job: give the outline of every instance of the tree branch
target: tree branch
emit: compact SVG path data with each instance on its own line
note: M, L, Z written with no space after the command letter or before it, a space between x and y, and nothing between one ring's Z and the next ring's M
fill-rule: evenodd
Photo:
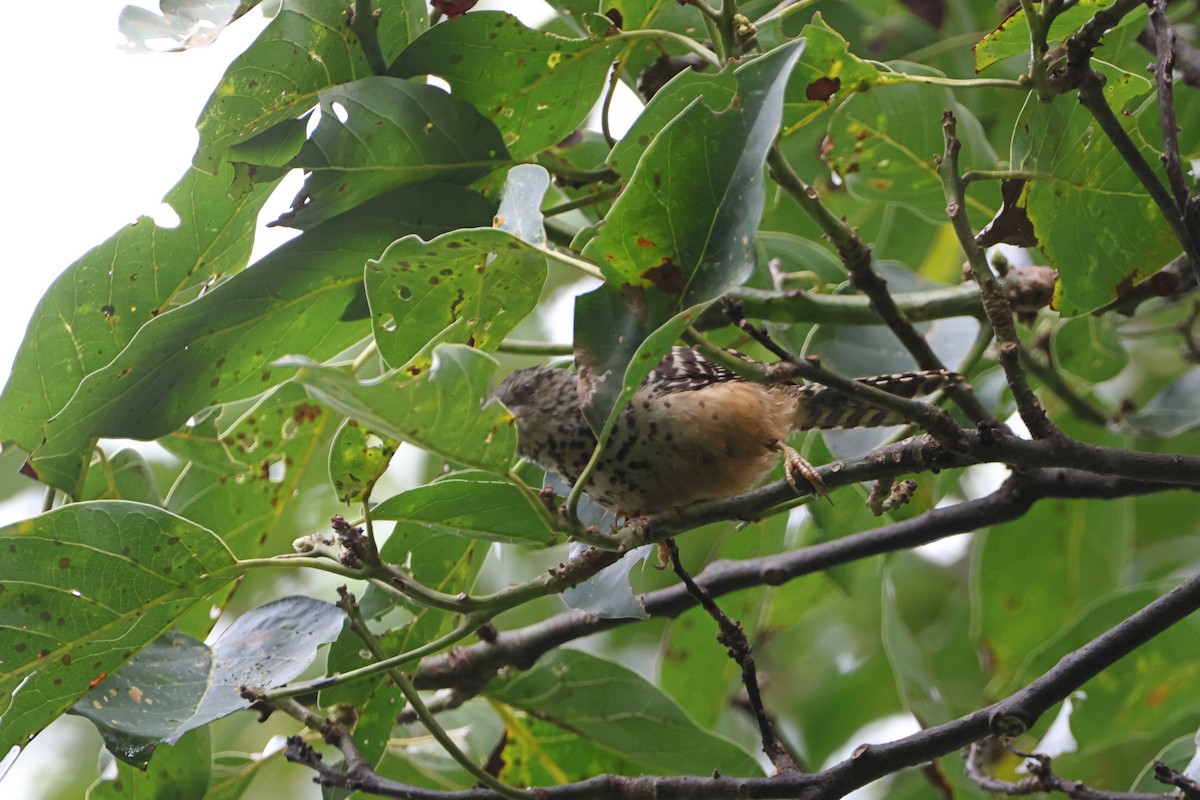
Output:
M987 262L986 255L977 243L966 214L964 189L958 172L958 155L961 145L956 135L956 121L953 113L946 111L941 118L946 152L938 165L946 199L946 212L968 261L983 300L983 306L997 339L999 358L1022 420L1036 439L1059 439L1062 435L1048 417L1025 377L1020 358L1020 346L1007 297Z
M750 710L759 728L763 750L778 773L797 771L797 766L776 735L773 725L764 708L758 683L756 663L747 638L740 624L729 618L706 590L698 585L683 565L674 539L667 539L666 543L674 571L688 592L717 623L719 630L717 641L728 648L728 654L739 666L748 698Z
M778 586L794 579L865 558L915 547L950 536L1018 519L1038 500L1053 498L1103 499L1144 494L1174 488L1116 478L1106 478L1071 470L1042 470L1023 477L1013 476L995 492L982 498L927 512L917 517L788 552L739 561L715 561L694 578L713 598L755 586ZM547 651L573 640L634 622L629 619L602 619L580 611L570 611L518 630L497 633L496 639L456 649L452 653L423 659L413 680L420 689L481 687L502 667L529 668ZM642 595L640 602L650 618L675 618L698 603L682 586L676 586Z
M680 777L623 777L607 775L572 784L538 789L538 796L545 800L660 797L665 798L723 799L796 797L802 800L836 800L878 778L954 752L989 735L1014 736L1024 731L1048 710L1107 667L1200 608L1200 574L1151 603L1084 646L1064 656L1055 667L1007 699L973 713L886 744L862 744L851 757L822 772L811 774L784 773L770 778ZM487 789L474 789L463 792L442 792L418 788L381 778L366 770L353 775L326 767L304 742L293 736L286 754L288 759L308 766L317 771L320 784L357 788L376 795L424 800L492 800L501 796Z
M834 245L850 276L851 284L869 298L870 307L885 323L922 369L947 369L924 339L905 316L887 289L886 281L873 270L871 250L845 222L837 218L822 204L816 191L801 180L776 145L769 150L767 162L773 178L800 206L821 229ZM951 387L948 392L968 417L977 423L994 423L995 419L966 386Z

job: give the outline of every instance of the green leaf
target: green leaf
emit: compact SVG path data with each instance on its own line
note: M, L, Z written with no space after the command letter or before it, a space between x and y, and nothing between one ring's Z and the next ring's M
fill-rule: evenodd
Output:
M549 786L570 782L584 781L597 775L606 774L635 776L641 774L643 767L635 762L622 758L616 753L597 747L590 741L534 717L509 714L505 721L507 735L500 761L504 766L498 776L502 781L515 786Z
M674 339L640 351L642 343L669 322L675 338L699 307L744 281L755 263L754 238L764 205L763 166L781 119L783 89L804 44L796 42L744 63L733 73L739 89L731 108L714 111L698 100L677 116L653 139L598 234L585 246L583 254L602 267L607 285L576 299L576 356L585 382L600 381L600 387L590 386L584 412L595 427L602 428L621 395L633 392ZM604 375L623 376L623 388ZM636 354L643 361L627 372Z
M380 436L352 419L346 419L339 428L330 449L329 462L330 479L339 500L344 503L365 502L376 482L385 472L400 443L391 437Z
M241 688L266 689L277 687L300 675L316 657L318 645L333 641L342 630L345 614L330 602L290 595L240 615L210 646L175 632L155 641L114 674L108 677L77 703L72 711L91 720L99 728L110 751L122 760L144 769L158 743L174 744L184 734L252 705L241 693Z
M728 776L758 775L762 772L752 756L733 743L700 728L674 701L640 676L620 664L576 650L558 649L542 657L532 669L506 677L494 678L485 691L489 697L525 711L570 732L594 746L655 773L678 774L710 774L715 771Z
M929 655L906 623L896 598L897 588L892 579L892 572L886 569L884 577L883 611L882 618L882 642L896 681L898 691L904 699L905 707L927 726L939 725L950 721L953 717L931 668Z
M1183 722L1185 729L1194 730L1196 709L1200 707L1200 659L1194 646L1200 631L1194 615L1183 620L1109 667L1081 687L1088 699L1077 704L1072 719L1073 730L1086 732L1088 748L1099 748L1124 742L1134 743L1145 738L1145 731L1166 731L1173 721ZM1176 581L1160 586L1141 586L1108 595L1086 609L1031 651L1015 681L1025 683L1053 668L1063 655L1088 643L1175 586Z
M516 17L498 12L481 11L464 15L433 27L402 53L388 72L401 78L434 73L449 82L455 96L469 102L499 127L505 143L514 158L525 158L563 140L581 124L597 100L621 43L570 39L525 27Z
M368 262L365 281L376 341L385 360L396 367L404 364L434 342L468 343L483 350L494 350L511 330L535 307L546 275L545 257L534 247L504 231L484 228L453 231L428 242L415 235L396 240L377 260Z
M1122 343L1117 329L1119 322L1115 315L1109 314L1101 316L1089 316L1068 320L1055 330L1051 342L1056 365L1066 371L1093 384L1102 382L1114 377L1128 364L1129 356Z
M371 511L375 520L395 520L409 526L483 540L525 544L550 544L555 537L521 491L505 480L486 474L456 473L454 477L448 477L431 484L401 493L382 502Z
M801 35L806 42L803 55L792 73L784 99L783 137L793 134L827 110L835 107L852 93L868 89L881 78L878 69L850 53L848 42L827 24L818 11L811 23L803 28Z
M283 758L282 750L276 750L269 755L257 753L219 752L213 755L211 762L212 775L208 792L205 796L205 800L242 800L254 796L246 792L248 788L262 770L271 771Z
M251 46L230 64L195 124L200 135L200 145L193 159L194 167L205 172L216 172L229 146L263 132L286 119L300 116L312 107L319 91L370 75L370 68L357 37L351 30L345 6L320 0L288 0Z
M190 731L175 744L161 747L155 753L151 769L141 769L124 762L118 762L116 779L111 780L100 779L89 788L86 800L200 800L207 797L213 770L210 733L207 729Z
M797 42L745 63L734 71L739 91L731 108L711 109L698 100L677 116L652 140L597 237L585 249L583 254L602 267L608 283L661 292L683 307L711 299L743 281L753 264L753 235L761 215L765 195L762 172L767 152L779 128L784 85L804 46Z
M83 256L59 276L35 308L0 401L0 440L15 442L29 452L42 442L42 425L68 402L86 375L107 365L146 323L177 305L203 285L220 281L242 270L249 258L256 218L274 183L235 187L236 170L224 164L214 177L192 168L163 200L181 217L177 227L163 227L143 216Z
M97 683L160 635L178 616L232 578L233 556L220 540L209 531L159 508L126 502L101 501L71 504L34 518L0 528L0 545L6 555L0 562L0 658L0 751L26 742Z
M134 450L127 448L101 460L90 469L82 491L81 500L98 500L102 499L125 500L155 505L162 505L162 499L151 468L141 454Z
M995 29L983 37L974 47L976 72L980 72L1004 59L1021 54L1030 55L1030 34L1028 20L1023 9L1017 6ZM1047 43L1052 45L1066 39L1094 16L1096 12L1112 4L1111 0L1079 0L1061 11L1052 22L1046 37ZM1117 27L1121 27L1141 18L1139 14L1132 13L1124 16Z
M403 372L394 372L376 379L360 382L340 370L313 364L305 366L295 377L317 399L379 433L412 443L453 462L505 475L513 459L516 436L512 415L497 402L484 403L488 395L488 384L496 364L486 355L467 347L443 344L434 351L430 369L413 367Z
M1011 686L1028 654L1069 625L1093 602L1120 588L1135 532L1120 509L1131 500L1076 502L1056 501L1041 502L1019 520L992 528L976 542L973 597L976 601L978 646L989 652L994 687Z
M943 187L933 159L945 149L938 114L930 114L928 109L952 110L958 121L958 133L963 146L960 156L960 170L995 168L997 159L978 121L966 107L958 104L950 90L932 85L896 84L853 95L839 107L830 120L822 155L829 168L839 176L855 199L868 204L900 203L932 222L944 222L946 202ZM994 209L973 194L967 196L967 205L981 220L993 217ZM913 69L915 65L893 64L894 68ZM931 71L921 67L921 75Z
M378 9L377 26L377 35L385 63L390 63L413 41L429 28L428 3L423 0L375 0L371 7Z
M422 197L391 193L282 245L252 267L203 296L148 323L111 363L88 376L65 409L46 426L44 445L34 454L31 464L40 479L74 495L83 457L92 438L105 436L150 439L168 434L205 406L253 396L281 382L291 371L270 366L280 356L298 353L317 359L329 358L367 335L361 282L363 265L396 237L414 231L428 235L490 218L490 209L481 197L464 189L442 185L426 186Z
M623 138L616 143L609 156L608 164L625 178L632 176L638 162L656 136L679 115L699 100L705 107L717 111L729 108L738 90L737 77L731 69L717 73L698 73L691 70L683 70L657 92L638 116Z
M224 409L159 441L171 452L189 462L169 493L168 508L182 516L221 533L224 542L240 559L260 555L274 533L305 522L296 507L314 504L313 491L303 492L306 483L313 483L314 466L322 464L322 447L335 420L331 412L312 403L301 386L288 382L245 406ZM97 470L92 466L88 478Z
M434 182L469 184L499 166L507 156L498 131L489 121L478 114L472 106L436 87L376 75L326 90L320 93L321 117L315 132L290 165L309 172L303 188L279 222L306 230L396 187Z
M1200 426L1200 405L1195 401L1200 394L1200 368L1193 368L1166 386L1138 412L1126 418L1128 423L1165 437L1172 437Z
M1049 265L1059 270L1059 284L1055 299L1058 310L1069 317L1087 313L1113 300L1122 286L1154 272L1178 253L1180 246L1156 206L1109 139L1101 132L1089 111L1075 102L1042 103L1031 96L1019 117L1012 142L1012 168L1036 175L1025 187L1023 202ZM1157 117L1153 105L1137 107L1152 86L1145 78L1093 60L1092 66L1105 75L1104 97L1127 129L1135 129L1141 112ZM1141 149L1148 163L1158 164L1158 152L1144 142Z
M229 147L228 160L237 163L247 163L260 166L282 168L287 166L300 152L306 141L307 135L307 127L310 114L306 114L297 119L288 118L254 137Z

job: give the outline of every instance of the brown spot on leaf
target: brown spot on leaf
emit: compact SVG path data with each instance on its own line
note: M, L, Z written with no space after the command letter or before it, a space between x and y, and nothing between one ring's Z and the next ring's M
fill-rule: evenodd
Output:
M652 248L656 246L655 242L643 236L639 235L637 241L637 246L640 248Z
M642 277L650 281L663 293L673 295L682 295L687 283L686 278L681 268L669 258L664 258L659 265L646 270L642 273Z
M295 408L293 412L293 418L297 423L310 422L316 420L321 414L321 408L315 405L304 403L300 403Z
M835 77L822 76L808 84L805 89L805 95L806 99L813 101L825 102L831 99L838 91L841 85L840 79Z

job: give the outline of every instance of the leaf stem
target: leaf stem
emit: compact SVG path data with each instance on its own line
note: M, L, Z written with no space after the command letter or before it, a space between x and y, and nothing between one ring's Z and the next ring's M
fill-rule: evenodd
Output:
M612 186L554 206L543 211L543 216L547 218L566 213L570 211L600 203L616 197L620 191L620 186Z
M548 259L570 267L592 278L604 280L604 276L599 267L590 262L561 250L531 245L536 251Z
M998 88L1029 91L1029 86L1022 81L1009 79L961 79L930 75L920 75L890 71L881 71L879 79L873 82L875 86L882 86L908 84L920 84L942 86L952 88ZM870 62L882 69L886 69L885 65Z
M483 615L466 614L452 631L419 647L393 657L388 658L342 673L268 690L262 693L265 700L273 703L281 698L294 697L328 688L386 672L417 660L427 655L431 655L465 638L487 621Z
M611 41L633 41L645 39L665 39L679 44L700 57L710 65L718 69L722 66L720 59L711 51L700 43L686 36L672 31L656 29L643 29L630 31L621 31L607 38Z
M567 344L560 344L518 339L506 339L497 347L497 351L517 355L544 356L571 356L573 352L571 345Z

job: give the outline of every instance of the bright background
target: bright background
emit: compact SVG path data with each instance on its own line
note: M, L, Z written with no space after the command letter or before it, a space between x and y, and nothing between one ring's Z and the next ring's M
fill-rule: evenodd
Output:
M163 197L185 172L198 140L193 123L228 63L251 42L266 22L256 10L232 25L212 45L181 53L130 55L119 49L118 16L127 0L60 0L54 4L16 3L6 12L10 21L4 47L0 49L0 65L9 76L10 119L3 136L9 154L5 227L0 258L6 267L5 298L9 313L0 317L0 374L5 380L34 306L54 278L80 256L141 215L154 212Z
M250 44L266 22L257 9L229 27L212 45L180 53L132 55L121 50L116 19L128 0L60 0L54 3L13 3L6 9L7 27L4 46L0 50L0 69L8 76L9 122L0 136L9 155L0 261L5 266L4 299L8 312L0 317L0 380L5 381L34 307L54 278L83 254L141 215L155 213L161 200L185 172L197 143L194 121L229 62ZM0 795L9 800L30 800L56 795L73 774L90 775L100 740L91 725L78 718L62 718L32 744L0 782ZM30 490L0 505L0 525L28 516L40 510L42 492L30 482ZM19 467L19 453L0 461L0 470ZM157 3L137 3L156 10Z

